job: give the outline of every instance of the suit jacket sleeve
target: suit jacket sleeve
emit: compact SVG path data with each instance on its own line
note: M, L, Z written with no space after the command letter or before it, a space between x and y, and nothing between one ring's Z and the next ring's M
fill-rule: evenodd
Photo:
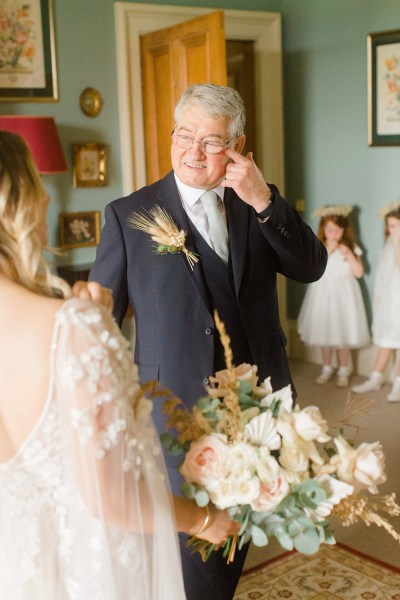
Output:
M120 327L125 316L129 304L127 284L127 264L126 251L120 224L113 206L110 204L105 207L105 224L102 231L101 238L96 254L96 259L89 276L89 280L98 282L103 286L113 290L113 297L114 303L113 314Z
M317 237L309 226L303 222L296 210L291 207L280 195L276 187L268 184L273 192L273 200L268 211L268 220L259 224L263 234L278 256L278 272L298 282L308 283L318 280L325 271L327 260L327 252L325 246Z

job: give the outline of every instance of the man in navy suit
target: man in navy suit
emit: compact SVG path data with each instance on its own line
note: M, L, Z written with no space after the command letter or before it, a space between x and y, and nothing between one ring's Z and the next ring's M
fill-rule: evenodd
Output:
M250 152L243 157L245 110L239 94L231 88L207 84L192 86L185 91L175 110L175 123L171 147L172 171L164 178L108 205L105 211L105 222L90 278L113 290L115 316L120 325L130 303L136 320L135 358L142 381L158 380L191 407L202 394L209 376L225 366L222 348L215 327L212 311L217 310L230 336L235 364L246 362L257 365L260 379L270 376L273 388L278 389L291 383L285 349L286 340L280 325L276 282L278 273L304 283L315 281L323 274L327 259L325 247L281 196L275 186L266 183ZM182 559L187 600L232 600L244 561L245 551L237 552L235 562L228 566L220 553L214 553L207 563L202 563L200 555L192 555L185 545L187 537L181 536ZM166 211L180 230L184 230L186 248L197 254L199 259L192 269L184 253L159 255L148 233L132 228L128 221L133 212L147 214L157 205ZM201 197L205 191L214 191L219 219L226 231L226 250L222 252ZM180 478L177 459L166 456L173 491L179 492ZM161 405L155 404L154 418L160 433L165 427Z

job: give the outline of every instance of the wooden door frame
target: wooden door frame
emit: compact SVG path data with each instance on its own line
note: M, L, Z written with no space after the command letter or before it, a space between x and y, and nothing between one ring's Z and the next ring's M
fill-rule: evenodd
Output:
M115 20L121 154L121 166L123 193L125 195L146 185L144 126L143 122L140 47L140 35L161 29L212 11L210 7L206 8L123 2L114 2ZM281 13L238 10L224 10L226 39L254 41L256 86L258 91L256 101L256 120L259 132L257 162L268 181L275 183L284 195L283 93ZM284 278L280 277L278 281L278 287L281 321L286 331L286 287Z

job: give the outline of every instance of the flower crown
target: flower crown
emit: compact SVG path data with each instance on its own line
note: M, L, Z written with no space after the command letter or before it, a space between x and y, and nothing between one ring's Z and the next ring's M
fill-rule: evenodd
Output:
M392 212L396 211L400 209L400 198L398 198L398 199L387 205L387 206L380 209L379 214L382 219L385 219L388 214Z
M340 216L347 217L353 209L353 207L349 205L329 205L316 210L312 215L319 217L336 216Z

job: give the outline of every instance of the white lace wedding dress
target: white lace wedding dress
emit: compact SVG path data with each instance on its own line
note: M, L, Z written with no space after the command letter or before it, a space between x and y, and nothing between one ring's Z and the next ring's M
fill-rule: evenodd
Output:
M132 356L127 349L127 343L106 310L85 301L72 299L66 301L56 315L51 353L51 375L47 399L39 421L14 457L0 467L0 600L185 600L178 547L159 443L150 415L151 403L139 394Z

